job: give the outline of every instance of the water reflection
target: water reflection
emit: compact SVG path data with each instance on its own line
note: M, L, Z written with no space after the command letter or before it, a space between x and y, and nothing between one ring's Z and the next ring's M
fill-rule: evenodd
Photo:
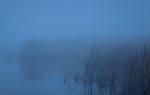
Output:
M78 93L78 89L77 88L70 90L67 89L64 85L62 81L63 76L51 76L46 80L38 82L37 81L35 82L29 82L25 80L22 78L22 74L20 69L19 64L0 64L0 85L1 83L0 88L0 94L3 95L61 95L59 94L68 95L73 95L68 93L74 92L74 94L76 94Z

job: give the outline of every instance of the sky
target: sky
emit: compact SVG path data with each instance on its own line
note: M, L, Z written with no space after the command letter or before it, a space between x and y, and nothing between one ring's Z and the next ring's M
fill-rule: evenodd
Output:
M78 39L83 40L86 42L92 39L109 40L109 41L114 40L118 40L141 39L148 38L150 34L149 32L150 30L150 6L149 8L150 0L12 0L0 0L0 42L1 48L5 48L5 49L10 47L15 49L24 41L31 39L47 39L52 40L73 39L77 40Z
M105 37L108 39L112 37L122 37L129 38L137 36L147 36L149 33L150 18L149 20L150 13L149 8L150 0L12 0L0 0L0 11L1 15L0 18L1 22L0 23L1 27L0 29L1 39L16 41L25 39L29 38L33 39L34 38L56 38L65 37L86 38Z
M88 47L87 43L98 40L102 40L105 44L105 41L110 41L114 40L118 41L123 40L127 41L132 40L140 40L149 38L150 34L150 0L0 0L0 56L7 56L10 58L18 58L22 45L27 41L50 41L54 42L52 51L61 51L65 52L65 50L74 50L69 54L67 51L66 56L70 56L76 52L79 52L75 55L78 56L82 53L86 53L86 47ZM21 75L16 75L20 72L17 65L7 65L1 64L1 68L5 68L0 70L0 77L3 77L5 79L0 79L0 83L4 83L5 87L0 86L0 88L7 89L7 88L12 89L11 87L9 88L10 85L15 85L15 82L18 86L18 88L24 87L28 88L28 91L34 89L30 89L31 85L25 86L27 84L23 82L23 85L19 86L21 79ZM62 68L66 69L65 66L58 64L58 69ZM56 58L59 56L64 56L60 52L56 54ZM38 89L39 84L34 85L35 89ZM51 83L57 83L57 79L56 82L52 79ZM10 78L6 81L5 78ZM58 83L55 85L59 87ZM15 79L11 79L12 76ZM60 79L57 78L60 83ZM6 93L5 91L1 93ZM10 84L14 82L14 84ZM49 87L52 88L52 86Z

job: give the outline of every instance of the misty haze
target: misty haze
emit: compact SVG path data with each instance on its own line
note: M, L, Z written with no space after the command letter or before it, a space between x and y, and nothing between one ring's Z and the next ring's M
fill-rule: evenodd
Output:
M150 23L150 1L146 0L0 0L0 95L150 95Z

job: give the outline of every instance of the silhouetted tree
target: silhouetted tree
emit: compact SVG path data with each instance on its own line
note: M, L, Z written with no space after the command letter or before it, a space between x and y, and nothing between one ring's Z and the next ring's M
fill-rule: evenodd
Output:
M40 80L44 79L47 75L46 73L48 73L50 60L50 54L49 49L50 45L48 43L36 42L28 41L30 42L25 43L22 48L21 51L20 57L19 61L20 65L23 75L24 78L30 81Z
M102 46L93 46L90 50L89 54L84 66L83 74L82 78L76 78L79 79L83 83L83 87L84 95L150 95L150 48L146 45L139 45L134 44L132 45L129 44L125 45L119 45L107 47L102 48Z

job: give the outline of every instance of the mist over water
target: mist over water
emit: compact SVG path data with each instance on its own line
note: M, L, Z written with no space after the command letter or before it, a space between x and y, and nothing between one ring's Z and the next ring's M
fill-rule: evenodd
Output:
M146 0L120 0L79 0L12 0L1 0L0 3L0 95L84 95L82 85L78 85L72 81L72 77L79 78L80 82L82 80L81 76L84 69L85 64L89 55L91 48L109 48L117 46L123 46L121 47L124 51L129 47L141 45L149 43L150 29L150 5L149 7L150 1ZM66 79L67 87L64 83L64 78L68 79L67 81ZM78 72L80 77L76 77ZM66 77L67 74L70 77Z

